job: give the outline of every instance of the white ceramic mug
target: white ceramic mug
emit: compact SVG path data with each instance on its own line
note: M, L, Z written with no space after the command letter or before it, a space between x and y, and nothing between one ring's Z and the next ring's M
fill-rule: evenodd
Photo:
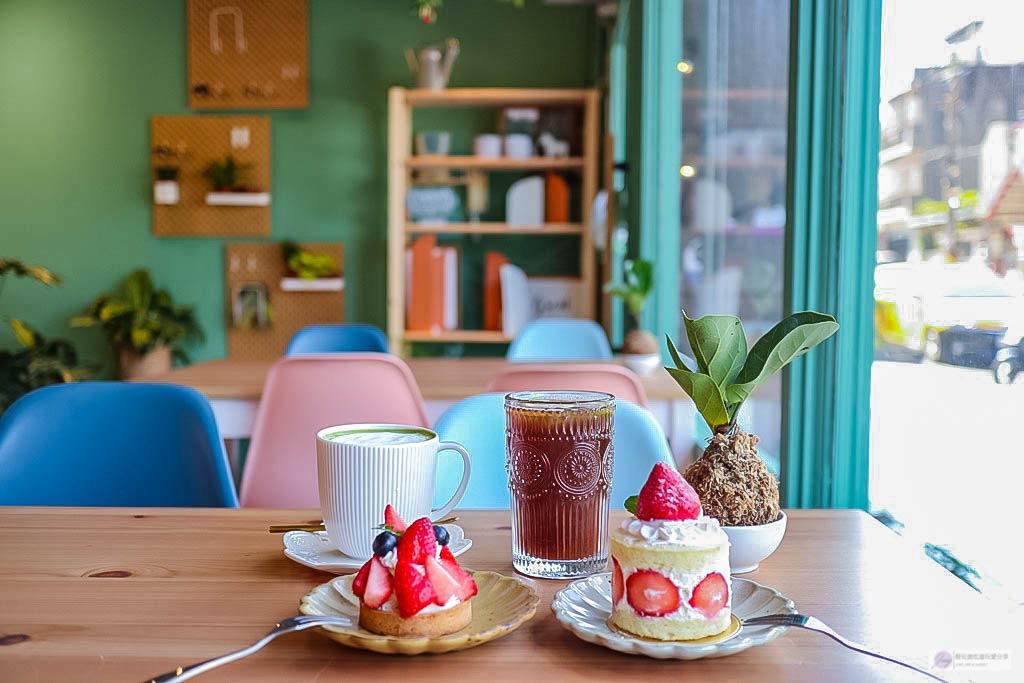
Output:
M350 424L324 428L317 433L317 454L319 494L325 528L332 545L349 557L365 559L372 555L372 541L380 532L385 507L390 503L407 524L423 516L435 521L448 515L465 493L470 478L470 456L461 444L440 441L436 433L427 428L393 424ZM440 508L432 509L438 451L454 450L463 458L464 466L462 480L453 496ZM402 443L350 443L335 440L345 435L377 433L421 435L421 440Z
M501 156L502 144L502 138L495 134L482 134L474 137L474 155L480 157L485 157L492 158Z

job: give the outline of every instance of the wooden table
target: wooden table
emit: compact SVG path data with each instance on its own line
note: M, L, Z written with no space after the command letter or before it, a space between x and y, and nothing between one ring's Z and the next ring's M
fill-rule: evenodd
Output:
M332 576L300 566L283 557L281 537L267 533L267 525L320 518L317 511L268 511L264 510L0 508L0 681L136 681L249 644L280 619L296 614L300 597ZM897 667L848 652L820 635L794 630L774 642L730 657L689 662L663 661L622 654L580 641L560 626L550 610L551 599L564 582L538 580L542 601L535 618L507 637L467 651L422 657L385 656L347 648L311 631L284 636L258 654L199 679L213 681L376 681L411 680L553 682L571 680L681 680L834 681L924 680ZM779 550L748 578L775 587L794 600L799 610L819 617L845 635L922 664L936 649L1016 649L1017 658L1024 656L1017 634L987 601L862 511L790 511L789 530ZM467 567L511 573L509 517L506 511L463 511L460 518L475 546L461 559Z
M250 434L258 402L272 361L245 361L218 359L179 368L146 380L190 386L205 394L211 401L221 434L226 439L247 438ZM484 392L490 380L506 369L515 365L502 358L405 358L424 396L428 418L433 422L454 402L472 395ZM667 434L677 457L693 444L694 411L692 403L670 376L662 368L651 375L640 378L648 397L650 409Z

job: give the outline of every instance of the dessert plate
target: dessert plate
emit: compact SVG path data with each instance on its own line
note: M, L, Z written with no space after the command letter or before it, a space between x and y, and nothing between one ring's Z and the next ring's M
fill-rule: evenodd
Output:
M733 622L724 634L693 641L658 641L634 636L613 628L608 623L611 611L611 584L609 572L575 581L557 593L551 607L563 626L581 639L624 653L644 655L661 659L693 659L728 656L758 645L770 642L788 630L787 626L742 626L741 620L764 615L782 613L796 613L794 603L776 590L746 579L732 577Z
M321 629L325 635L343 644L380 653L413 655L425 653L441 653L471 648L508 634L533 617L540 600L538 593L530 586L514 578L487 571L472 572L478 587L478 593L472 600L472 620L466 628L440 637L411 638L377 634L359 627L359 600L350 592L354 575L343 576L316 587L302 599L299 609L302 614L348 617L352 626L326 626Z
M338 574L359 568L366 562L366 558L361 559L348 556L342 553L329 543L326 532L289 531L283 535L284 551L285 556L302 565L319 570ZM445 524L450 539L448 546L454 556L460 556L472 547L473 541L465 537L464 529L454 524Z

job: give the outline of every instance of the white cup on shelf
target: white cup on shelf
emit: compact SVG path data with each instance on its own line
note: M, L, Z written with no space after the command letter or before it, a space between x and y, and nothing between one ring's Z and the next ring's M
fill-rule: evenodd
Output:
M529 135L523 134L511 134L505 136L504 142L505 152L505 156L513 158L530 158L534 156L534 148L532 139Z
M474 154L479 157L484 157L495 158L501 156L502 146L502 141L500 136L495 134L482 134L474 137Z

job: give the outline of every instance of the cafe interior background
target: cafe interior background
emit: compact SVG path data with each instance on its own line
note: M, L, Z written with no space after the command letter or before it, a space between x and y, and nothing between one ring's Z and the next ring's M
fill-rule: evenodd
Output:
M1013 611L1024 599L1016 546L994 529L977 532L977 519L1013 520L1022 464L1016 427L1024 401L1021 359L1024 217L1024 50L1006 26L1020 25L1013 2L853 2L841 30L797 19L814 3L759 0L610 1L392 0L237 2L279 16L243 25L233 14L192 27L184 9L208 12L210 2L5 0L0 9L0 257L8 260L0 284L3 408L25 389L12 370L25 355L55 361L61 370L31 382L107 379L225 358L273 359L298 326L355 321L384 329L393 351L409 357L503 357L516 330L535 315L586 316L602 324L617 352L637 324L621 299L604 291L643 261L653 266L652 289L638 318L667 364L666 333L686 346L682 315L731 314L741 317L751 343L787 313L811 308L836 315L842 332L754 394L740 420L761 436L761 455L781 478L785 506L865 508L984 595ZM174 340L176 355L125 368L108 334L89 305L140 269L193 315L197 333ZM680 467L691 461L707 436L682 392L659 412ZM427 45L438 46L445 83L430 102L403 99L422 76ZM416 246L436 243L449 255L439 278L416 280ZM437 320L407 322L402 298L437 313ZM495 133L526 135L518 160ZM406 159L411 155L474 155L470 162ZM233 54L227 74L200 54ZM488 144L504 144L505 155L488 162ZM73 356L43 344L67 339ZM18 272L13 260L46 270ZM836 29L853 37L837 49Z

